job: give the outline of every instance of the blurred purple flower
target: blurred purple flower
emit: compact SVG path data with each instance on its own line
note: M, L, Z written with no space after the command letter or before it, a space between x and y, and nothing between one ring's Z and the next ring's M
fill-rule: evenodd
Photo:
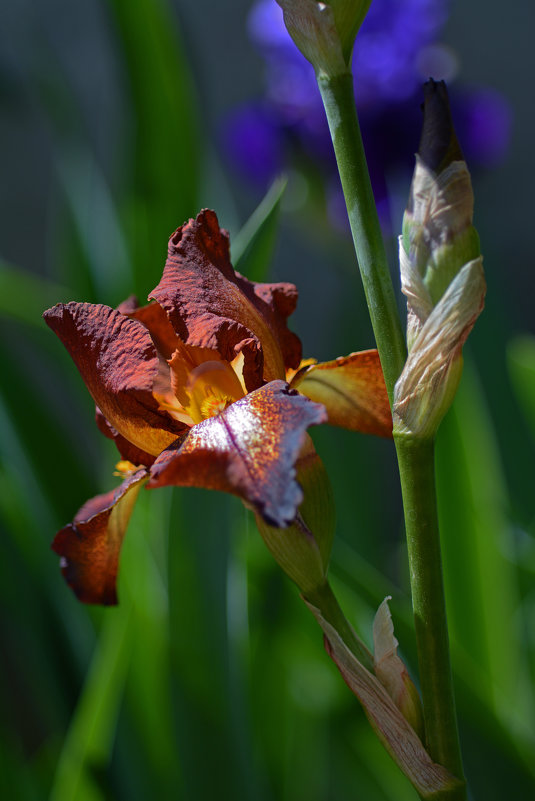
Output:
M255 182L265 186L284 168L284 132L279 119L274 110L264 103L258 102L244 106L233 113L228 125L223 128L223 144L225 151L233 163L239 166L241 171L254 178Z
M376 199L385 224L388 217L387 180L405 173L410 176L421 127L420 96L422 82L432 74L437 79L452 80L456 70L455 55L436 42L448 15L450 0L374 0L358 35L353 60L356 100ZM280 8L274 0L257 0L248 19L249 34L264 58L266 66L266 89L264 97L235 111L224 123L224 147L231 161L251 182L264 187L289 162L292 151L302 152L325 172L328 186L328 205L331 210L339 206L333 176L335 168L329 134L312 67L297 49L285 29ZM509 137L510 111L504 98L491 89L453 92L452 109L465 154L471 164L491 165L505 155Z
M457 94L452 105L457 130L461 133L460 137L464 154L469 164L479 165L486 167L492 166L505 157L510 139L512 120L511 108L503 95L495 90L488 88L480 88L472 91L462 89Z

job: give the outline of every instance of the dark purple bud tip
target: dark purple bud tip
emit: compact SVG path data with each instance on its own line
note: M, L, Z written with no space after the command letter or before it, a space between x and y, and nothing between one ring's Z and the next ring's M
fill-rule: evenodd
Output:
M422 132L419 148L419 156L425 164L437 174L443 171L451 162L464 159L461 149L456 136L452 120L447 89L444 81L437 82L431 79L424 84L424 102L422 106L424 116Z

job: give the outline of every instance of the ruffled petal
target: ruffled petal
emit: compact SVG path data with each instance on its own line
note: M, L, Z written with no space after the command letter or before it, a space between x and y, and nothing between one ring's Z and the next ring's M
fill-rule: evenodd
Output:
M164 308L176 333L186 344L218 350L222 358L231 362L240 351L244 354L244 379L248 391L256 389L265 381L284 377L286 367L298 367L301 353L300 340L286 327L286 319L294 310L297 300L297 289L291 284L255 284L235 272L230 262L228 234L220 228L215 213L205 209L197 217L178 229L169 241L168 256L162 279L150 296Z
M60 530L53 541L52 549L61 556L61 569L65 579L80 601L93 604L113 605L117 604L116 581L121 546L133 507L139 491L148 476L146 469L140 469L126 478L117 489L91 499L79 510L72 523Z
M155 345L157 350L166 360L171 358L172 354L180 344L180 340L173 328L165 311L158 303L152 302L143 306L139 306L136 298L132 295L118 307L118 310L129 317L142 323L148 330Z
M314 364L303 368L291 380L291 386L314 401L321 403L326 407L330 424L356 431L387 437L392 437L392 418L386 388L377 350L369 350L350 354L346 357L340 357L330 362Z
M149 488L169 485L194 486L225 491L239 496L271 525L283 527L292 522L303 499L302 491L295 478L295 465L305 438L305 433L308 426L325 422L326 416L324 408L292 390L282 381L274 381L230 405L224 412L203 421L191 429L181 444L175 443L159 456L150 471Z
M173 441L186 427L159 408L152 391L159 366L158 354L147 329L140 323L107 306L84 303L69 303L56 306L44 313L45 321L60 338L72 357L95 402L114 429L129 442L149 454L157 455Z

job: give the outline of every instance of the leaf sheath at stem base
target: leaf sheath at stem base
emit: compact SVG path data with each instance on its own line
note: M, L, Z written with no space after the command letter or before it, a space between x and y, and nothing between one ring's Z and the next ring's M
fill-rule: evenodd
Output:
M397 436L395 440L402 488L409 562L412 598L418 653L420 682L422 691L427 748L432 758L449 769L453 774L462 779L464 775L458 735L449 650L436 500L434 461L434 441ZM451 799L466 799L465 790Z

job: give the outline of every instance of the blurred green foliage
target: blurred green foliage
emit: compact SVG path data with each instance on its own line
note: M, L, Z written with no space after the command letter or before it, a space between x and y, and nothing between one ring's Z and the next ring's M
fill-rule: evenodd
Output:
M160 277L169 232L215 195L221 198L220 220L232 229L233 252L240 270L258 281L274 265L277 278L297 279L303 289L298 319L324 359L369 345L369 328L348 242L324 229L311 232L304 219L283 209L284 182L277 183L238 234L239 207L218 170L176 13L166 0L96 2L121 82L120 137L115 159L104 160L58 53L38 48L33 72L13 79L29 106L36 103L54 155L50 217L35 222L45 229L48 257L19 267L0 261L1 379L0 398L0 642L0 797L16 801L144 801L148 799L207 799L411 801L416 795L376 740L360 708L323 651L321 634L294 589L273 562L238 500L195 490L141 492L122 555L118 609L87 608L78 603L61 578L49 541L88 497L113 486L114 446L94 432L93 406L69 358L39 318L44 307L73 298L115 304L134 291L143 299ZM505 368L505 346L492 357L502 381L490 380L488 338L476 336L458 400L439 433L438 470L448 604L461 733L474 798L531 797L535 789L533 680L535 667L535 513L517 475L533 476L535 401L535 340L527 337L511 342ZM416 664L395 461L390 443L323 427L313 433L335 489L339 526L332 564L333 583L359 633L369 642L374 611L388 593L398 638L409 665ZM278 222L300 256L289 263L289 276L279 273ZM20 111L3 81L2 99L15 119ZM504 323L491 302L484 331ZM317 249L331 269L318 273ZM50 68L38 77L39 58Z

